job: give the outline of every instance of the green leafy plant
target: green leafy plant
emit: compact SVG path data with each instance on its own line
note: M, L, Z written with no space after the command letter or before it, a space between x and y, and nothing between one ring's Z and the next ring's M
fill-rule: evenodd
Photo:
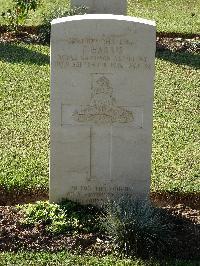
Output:
M24 217L21 221L22 224L27 225L31 225L36 226L41 225L45 226L46 231L51 232L57 233L61 233L65 231L66 230L70 230L71 228L71 223L76 222L71 220L66 221L64 212L59 206L59 205L54 204L50 204L47 202L38 201L36 204L31 204L25 205L21 207L24 213Z
M54 233L58 234L63 233L69 233L71 234L79 232L91 232L97 230L98 225L97 224L97 211L94 207L88 206L82 206L76 203L66 200L59 205L57 204L51 204L47 201L39 201L34 204L30 204L22 206L23 207L19 206L23 213L23 218L20 222L24 225L31 226L43 226L44 230L50 233ZM94 219L96 215L96 219Z
M96 232L100 230L100 225L99 223L101 212L99 209L91 205L82 205L78 203L73 202L68 200L64 200L66 201L61 202L60 206L64 211L67 215L67 216L72 218L78 221L78 231L87 233Z
M35 11L38 7L41 1L42 0L14 0L14 5L13 9L9 9L5 12L2 13L2 16L5 20L8 25L9 25L10 29L12 29L16 31L18 31L19 26L23 25L26 21L28 18L30 11Z
M150 205L149 201L145 200L137 199L127 196L115 201L109 201L105 209L106 214L102 219L102 225L114 243L115 248L118 252L127 256L133 256L145 258L153 256L160 256L167 252L168 252L168 244L173 238L173 225L165 220L160 210Z
M39 30L39 41L45 43L49 43L50 41L51 25L51 21L54 19L68 16L79 15L86 13L87 8L85 6L81 6L79 7L75 7L71 9L67 8L64 8L56 7L43 15L43 17L40 29Z

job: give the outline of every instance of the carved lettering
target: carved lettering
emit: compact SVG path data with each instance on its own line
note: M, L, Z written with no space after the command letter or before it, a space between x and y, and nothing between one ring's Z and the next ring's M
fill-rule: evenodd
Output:
M67 44L72 46L76 45L76 54L61 54L57 55L55 62L55 66L59 68L70 68L75 69L84 68L88 69L99 68L107 68L115 70L119 70L130 71L139 70L150 71L152 68L151 64L148 60L148 58L145 54L135 57L131 55L128 49L139 46L133 40L124 38L125 39L119 38L106 37L102 36L102 38L91 38L89 37L85 38L81 38L69 37L58 41L62 42L66 42Z

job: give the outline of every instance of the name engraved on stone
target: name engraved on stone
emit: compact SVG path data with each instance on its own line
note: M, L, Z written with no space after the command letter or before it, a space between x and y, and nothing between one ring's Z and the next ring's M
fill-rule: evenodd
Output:
M152 63L148 60L148 56L144 54L139 56L133 56L131 51L138 48L139 44L135 41L131 39L124 39L117 37L104 39L106 38L87 38L83 39L77 38L70 38L71 37L59 41L67 44L71 47L76 47L76 53L74 54L70 53L70 48L68 53L62 54L58 54L55 62L55 66L62 69L70 68L74 69L89 68L87 69L96 68L107 68L115 70L119 69L127 71L137 70L150 71L152 70Z

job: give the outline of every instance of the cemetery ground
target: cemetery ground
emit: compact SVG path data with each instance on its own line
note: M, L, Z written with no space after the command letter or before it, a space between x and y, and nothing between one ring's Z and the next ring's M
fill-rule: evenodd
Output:
M190 33L199 33L199 16L200 2L197 0L192 0L188 1L182 0L167 0L169 1L159 0L152 1L146 0L128 0L128 15L132 16L141 17L149 19L156 20L157 24L157 30L160 32L167 32ZM54 0L53 2L49 0L41 0L42 3L38 9L33 13L31 15L27 22L28 25L36 25L41 24L43 18L47 16L54 10L59 8L64 9L69 5L69 0ZM12 7L14 1L10 0L0 0L0 13ZM0 24L4 24L3 18L0 18Z
M168 209L172 214L180 218L181 231L184 227L184 234L179 232L183 246L178 248L176 256L183 259L198 258L199 252L198 246L199 228L199 200L198 153L198 129L197 122L198 118L199 56L193 45L188 46L188 51L173 52L174 47L180 48L180 40L166 45L158 43L156 66L155 99L154 104L154 122L152 168L152 200L158 205L163 205L164 209ZM0 181L1 205L11 205L48 199L48 179L49 119L49 47L41 45L20 43L1 43L1 69L3 69L1 77L1 177ZM38 259L42 263L53 262L57 263L64 261L77 265L124 265L126 260L115 259L112 254L104 258L98 258L99 253L110 254L109 246L101 244L105 239L97 234L82 234L63 237L63 234L53 237L42 228L31 226L27 228L19 223L20 215L15 207L1 207L1 227L3 231L1 238L1 258L4 264L14 262L18 265L21 260L24 264L31 258L33 265L37 265ZM83 248L85 254L93 254L97 257L82 256L64 253L63 252L51 255L51 251L58 251L63 249L63 244L70 250ZM23 249L25 253L10 254L10 250L15 252ZM172 261L172 265L182 265L183 261L179 262ZM127 265L134 265L133 260L127 260ZM188 262L184 265L195 265L195 261ZM42 252L30 254L29 250ZM136 261L142 265L150 262Z
M170 19L175 9L169 8L167 21L159 24L159 31L182 33L175 35L168 33L157 38L156 71L154 109L154 124L153 141L151 197L153 204L162 209L167 216L167 220L174 223L176 228L175 233L178 240L171 255L167 258L138 259L118 258L113 252L113 247L109 237L94 230L92 221L89 226L85 222L91 214L87 212L81 217L72 215L71 234L58 233L47 230L48 225L44 221L38 223L36 215L32 224L21 223L25 216L25 210L30 209L32 205L19 209L15 205L48 199L49 127L49 46L31 42L37 42L34 35L26 35L22 42L17 40L16 36L12 39L1 38L0 49L0 64L1 68L0 87L1 110L0 115L1 126L0 197L0 261L0 265L165 265L199 265L200 246L199 241L200 208L199 153L198 149L199 141L199 68L200 64L198 28L196 21L198 1L182 1L185 12L177 12L176 20ZM161 19L166 8L162 10L160 1L156 1L160 12L156 11L149 1L142 2L150 8L146 11L146 17L157 15ZM141 5L142 1L138 1L136 7L129 0L129 14L135 7L136 15L141 16ZM40 207L39 210L44 214L48 207ZM189 34L185 38L181 34ZM187 5L192 5L193 11ZM178 19L180 23L175 23Z

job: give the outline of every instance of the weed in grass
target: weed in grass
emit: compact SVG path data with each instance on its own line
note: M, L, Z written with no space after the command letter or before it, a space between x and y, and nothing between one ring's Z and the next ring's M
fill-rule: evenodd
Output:
M169 256L169 247L171 243L172 239L174 239L173 232L173 225L169 221L165 220L160 210L155 208L150 205L149 201L140 199L135 199L130 196L125 196L115 201L109 201L107 205L105 210L106 214L102 220L102 224L108 234L111 238L114 243L115 247L118 252L127 256L135 257L149 258L153 256Z

